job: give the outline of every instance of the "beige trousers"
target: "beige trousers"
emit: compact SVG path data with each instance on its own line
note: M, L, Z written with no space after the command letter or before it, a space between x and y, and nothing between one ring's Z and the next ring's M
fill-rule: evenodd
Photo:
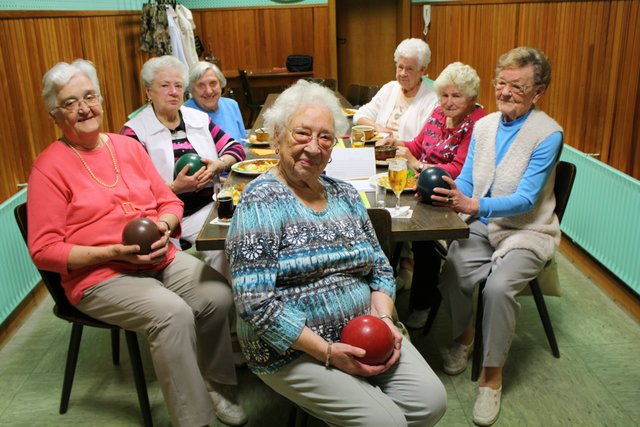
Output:
M135 275L122 275L114 277L88 289L77 308L92 317L114 325L145 334L148 338L153 365L159 382L174 426L207 426L213 418L213 409L204 379L223 384L237 384L236 376L231 354L231 341L229 331L229 315L233 305L231 291L224 278L217 272L201 261L187 254L177 252L174 261L162 271Z

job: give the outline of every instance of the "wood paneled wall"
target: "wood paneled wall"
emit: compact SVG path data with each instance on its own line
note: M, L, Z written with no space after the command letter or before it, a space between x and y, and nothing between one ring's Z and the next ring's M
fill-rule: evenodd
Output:
M140 14L136 12L0 12L0 87L4 95L0 104L0 133L2 137L0 144L0 203L18 191L18 184L27 182L33 159L58 136L59 132L43 106L41 95L41 79L45 72L57 62L85 58L94 62L98 70L105 107L104 130L117 132L126 120L128 114L144 103L143 90L139 81L139 72L143 64L150 56L139 51ZM330 66L328 28L329 13L326 5L314 7L281 7L254 9L193 10L197 32L204 43L221 61L221 69L249 68L260 69L284 66L287 54L309 54L314 56L315 75L329 75Z
M540 106L561 124L565 131L565 142L586 153L599 153L599 159L625 173L640 179L640 11L640 2L635 0L591 1L550 1L502 0L494 2L472 0L452 3L431 3L431 25L427 39L432 51L432 60L428 72L433 79L449 63L458 60L476 67L481 79L481 102L491 111L495 111L494 91L490 83L498 56L516 46L525 45L542 48L552 61L552 82ZM412 9L411 34L415 37L422 37L422 4L413 4Z
M466 0L462 2L433 3L428 41L433 53L429 74L434 79L448 63L458 60L475 66L482 80L481 102L494 112L495 103L490 83L498 55L513 47L524 44L539 47L549 55L553 64L553 80L541 106L564 127L567 143L587 153L600 153L601 160L630 175L640 178L640 23L640 2L633 0L552 1L506 0ZM139 52L139 12L0 12L0 88L4 94L0 103L0 131L2 135L0 163L0 203L17 192L17 184L27 181L33 160L58 134L41 101L41 77L55 62L83 57L92 60L97 66L105 99L105 130L118 131L130 113L145 101L138 74L148 55ZM313 54L315 75L330 76L334 58L330 57L329 6L311 6L245 9L195 10L196 32L221 62L222 69L251 68L257 69L283 66L287 54ZM422 4L411 4L411 36L422 37Z

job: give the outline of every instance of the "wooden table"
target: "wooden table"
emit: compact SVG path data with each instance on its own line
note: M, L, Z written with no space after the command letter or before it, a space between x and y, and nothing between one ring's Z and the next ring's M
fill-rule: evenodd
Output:
M417 202L413 193L403 193L400 200L402 206L410 206L414 213L410 219L392 219L392 236L395 243L411 241L446 240L462 238L467 238L469 234L468 226L458 216L452 209L445 207L437 207ZM217 250L224 249L228 226L213 225L209 223L218 216L214 207L208 217L196 240L196 249L201 250ZM253 128L258 128L262 126L262 117L264 112L277 98L278 94L270 94L267 99ZM227 181L231 184L246 182L250 182L253 178L231 172ZM371 206L375 206L375 194L372 188L371 192L365 192ZM387 195L387 206L392 206L395 201L395 195L389 191ZM250 151L246 151L248 159L259 157ZM341 101L345 107L350 107L349 102L341 96ZM386 167L379 168L377 172L386 172ZM345 139L345 145L349 147L349 142Z

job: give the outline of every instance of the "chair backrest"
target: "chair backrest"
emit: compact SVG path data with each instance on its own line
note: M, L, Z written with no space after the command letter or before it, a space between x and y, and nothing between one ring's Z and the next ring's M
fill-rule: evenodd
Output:
M391 263L393 248L392 234L391 236L392 224L391 215L388 210L379 208L370 208L368 211L369 216L379 242L383 251Z
M368 86L357 84L351 84L348 86L346 98L353 106L359 106L363 104L362 101L366 96L368 92Z
M235 100L235 95L234 91L230 87L226 87L223 92L221 96L227 98L229 98Z
M309 77L304 79L310 82L319 84L332 90L335 91L337 86L337 82L336 79L330 78L319 78Z
M238 70L243 91L247 104L253 105L257 104L254 97L247 72L243 68Z
M80 313L68 300L61 284L61 278L59 274L44 270L38 269L44 283L52 297L57 307L53 310L56 314L64 318L66 314L73 314ZM19 205L14 209L14 213L18 226L25 241L26 244L27 240L28 230L27 215L27 205L24 203Z
M362 103L365 104L371 101L372 98L376 95L379 90L379 87L375 85L373 85L368 87L366 98L362 100Z
M564 161L559 161L556 166L556 174L554 187L554 191L556 202L555 212L558 218L559 222L561 222L570 196L575 178L576 174L576 167L574 164Z

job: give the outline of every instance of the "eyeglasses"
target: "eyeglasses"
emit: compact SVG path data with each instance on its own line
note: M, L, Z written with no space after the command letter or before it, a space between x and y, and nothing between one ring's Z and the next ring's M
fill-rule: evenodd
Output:
M63 109L69 113L75 113L79 110L80 106L83 102L90 108L97 106L100 102L100 96L94 93L89 93L84 96L83 99L79 100L74 98L67 99L64 103L56 108Z
M288 129L295 142L299 144L308 144L312 141L314 137L317 139L318 146L322 149L327 150L331 148L337 144L337 139L334 134L325 131L318 133L314 134L310 129L304 128L300 128Z
M530 87L534 87L531 85L527 85L509 82L501 79L495 78L492 82L496 90L502 91L506 86L510 92L521 96L525 94Z

